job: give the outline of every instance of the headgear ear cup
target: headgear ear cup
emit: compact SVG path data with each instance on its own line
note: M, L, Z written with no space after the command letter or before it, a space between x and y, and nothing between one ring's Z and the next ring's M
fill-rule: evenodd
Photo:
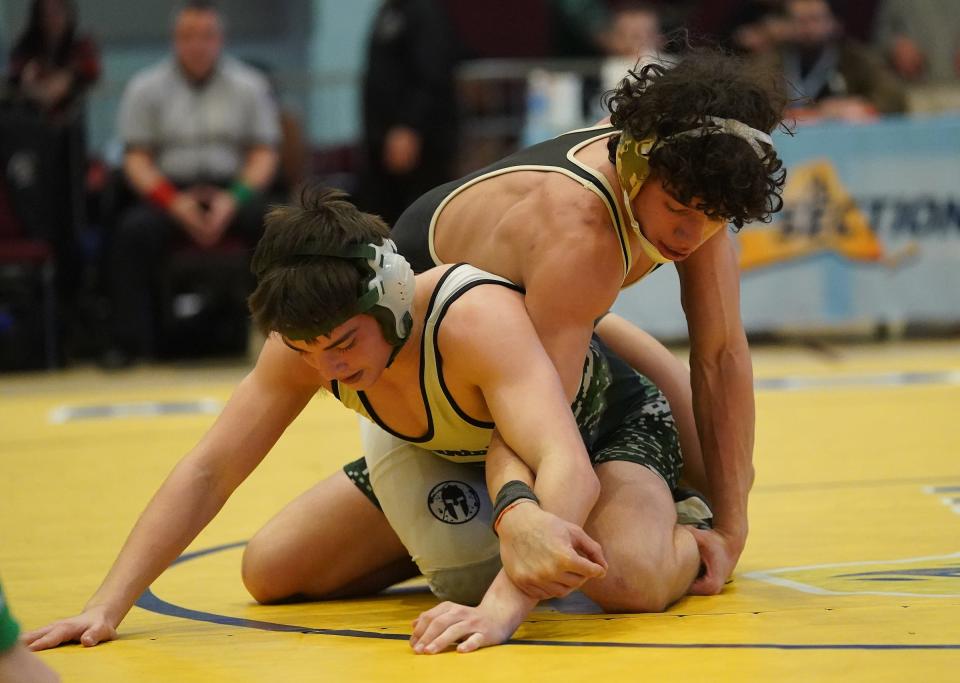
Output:
M364 282L366 289L360 295L350 316L366 312L374 317L380 326L385 338L395 348L390 363L411 332L413 320L411 312L415 287L415 276L408 262L397 250L393 240L384 239L382 244L354 244L337 251L332 251L325 248L305 248L292 256L299 257L326 256L360 261L366 274ZM329 328L324 334L346 320L342 319L328 324ZM317 330L312 330L309 335L316 336Z
M409 335L412 325L411 309L413 301L415 277L411 267L404 257L397 252L395 242L386 238L382 245L369 245L374 251L373 257L367 260L374 274L368 285L369 289L378 291L379 295L373 305L388 309L393 316L396 336L402 340Z

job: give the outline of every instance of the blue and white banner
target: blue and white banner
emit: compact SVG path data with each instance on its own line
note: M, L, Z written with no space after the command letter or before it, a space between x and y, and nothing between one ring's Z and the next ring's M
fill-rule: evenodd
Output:
M960 322L960 121L959 117L914 119L895 117L869 125L833 124L799 127L793 137L781 133L774 137L788 170L784 209L771 224L749 224L736 236L742 272L742 313L747 331L815 331L850 329L859 325ZM679 303L679 286L674 268L666 267L621 296L614 309L658 337L685 338L686 324Z

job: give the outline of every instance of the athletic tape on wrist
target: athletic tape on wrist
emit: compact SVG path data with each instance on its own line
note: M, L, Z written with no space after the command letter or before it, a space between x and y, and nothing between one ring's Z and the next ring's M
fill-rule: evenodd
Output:
M511 480L502 487L496 496L492 518L492 525L494 533L497 534L497 529L500 519L507 510L519 501L528 499L535 503L539 506L539 499L531 488L524 482L517 480Z

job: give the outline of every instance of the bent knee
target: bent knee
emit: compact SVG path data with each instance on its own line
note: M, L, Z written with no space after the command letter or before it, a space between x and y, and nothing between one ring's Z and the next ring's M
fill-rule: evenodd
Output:
M609 572L600 585L589 591L589 595L606 613L657 613L665 611L679 596L672 595L671 582L661 568L653 566L634 567L632 571L613 573Z
M241 562L241 577L243 584L254 600L261 604L268 604L277 602L289 596L277 590L277 586L271 582L271 577L275 577L274 568L271 564L269 553L265 552L264 544L260 542L255 537L249 541L244 550Z
M304 595L307 590L302 572L298 573L296 560L269 539L261 539L256 536L248 542L244 550L241 562L241 577L243 584L254 600L261 604L272 604L292 600ZM322 577L313 577L308 591L312 594L317 592L318 584L322 583Z
M646 588L639 590L627 590L620 592L614 592L594 600L605 613L662 613L674 602L667 598L665 594Z

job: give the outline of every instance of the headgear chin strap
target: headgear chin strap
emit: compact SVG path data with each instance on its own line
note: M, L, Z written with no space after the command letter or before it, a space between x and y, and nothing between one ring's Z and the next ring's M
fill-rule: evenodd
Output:
M385 338L394 348L387 365L392 362L410 334L413 323L411 312L415 286L415 276L408 262L397 251L395 243L389 239L384 239L382 244L351 244L339 251L320 249L315 250L309 249L298 252L295 256L323 256L357 260L364 263L369 276L364 283L366 290L360 294L355 307L344 320L331 325L331 329L354 315L368 313L373 316L380 326Z
M649 154L656 141L653 137L639 142L625 131L621 131L616 154L616 168L622 189L624 204L627 216L642 249L648 258L655 263L662 264L670 262L644 235L632 209L632 201L649 175Z
M644 252L653 262L661 264L670 262L644 235L633 213L632 202L650 173L649 156L657 141L656 137L638 140L625 131L620 131L620 138L616 153L616 169L623 192L624 203L628 218ZM773 143L770 135L736 120L712 116L707 116L699 127L679 132L661 139L659 143L664 144L681 137L689 136L700 137L708 135L723 134L733 135L747 141L761 160L766 154L760 143L764 143L772 147Z

